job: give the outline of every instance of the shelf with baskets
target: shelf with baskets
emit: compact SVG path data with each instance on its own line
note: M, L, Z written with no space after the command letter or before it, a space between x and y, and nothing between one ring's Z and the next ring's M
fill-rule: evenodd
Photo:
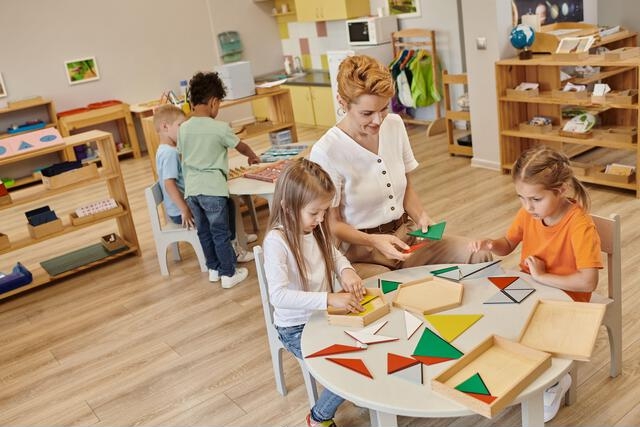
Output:
M596 148L620 151L619 155L626 155L633 158L633 168L640 164L640 154L637 141L637 130L640 112L638 101L638 92L640 77L640 57L616 61L606 61L602 55L591 55L587 59L576 61L567 60L557 61L551 57L537 58L529 60L509 59L496 62L496 77L500 135L501 169L507 174L521 152L535 145L544 144L565 152L571 159ZM579 176L582 181L602 185L632 190L640 197L640 185L633 175L624 180L601 172L605 165L595 162ZM597 124L589 134L568 136L561 131L568 118L563 116L563 110L586 111L597 117ZM561 89L568 81L577 84L607 83L613 92L603 97L594 97L587 93L562 93ZM561 69L589 65L597 71L587 77L575 77L561 82ZM525 82L539 84L539 90L528 94L519 94L512 89ZM540 129L526 124L535 116L542 116L550 119L552 124Z
M31 272L33 279L30 283L0 294L2 299L114 260L130 254L140 255L138 240L124 183L112 135L107 132L93 130L64 138L62 143L43 149L33 150L23 154L0 158L0 168L54 152L64 153L76 146L93 143L97 145L101 166L98 170L97 165L83 166L79 170L88 170L87 179L72 179L64 182L64 175L71 172L56 175L58 184L49 183L50 189L45 182L10 193L10 202L0 205L0 215L5 218L15 218L0 223L0 230L6 237L5 243L0 249L3 262L15 262L25 255L28 259L24 266ZM104 186L109 197L115 200L117 205L114 209L79 218L74 212L55 220L59 223L55 231L33 236L31 224L29 232L30 236L26 237L20 221L15 220L24 210L31 209L38 202L45 204L51 201L64 212L70 207L64 205L69 191L82 191L86 188L96 189L96 186ZM60 253L61 245L75 246L77 241L71 234L78 236L83 233L91 238L91 226L108 222L115 222L116 233L126 245L118 251L107 251L101 259L89 259L85 262L76 264L52 275L38 262L31 260L24 250L36 245L40 246L32 252L39 254L51 252L51 258L57 257ZM87 197L96 197L94 191L85 191ZM94 243L98 243L101 238L102 231L95 236ZM0 267L5 272L10 266L3 263ZM72 252L87 249L73 247ZM20 254L6 255L21 250ZM65 239L57 239L64 235Z

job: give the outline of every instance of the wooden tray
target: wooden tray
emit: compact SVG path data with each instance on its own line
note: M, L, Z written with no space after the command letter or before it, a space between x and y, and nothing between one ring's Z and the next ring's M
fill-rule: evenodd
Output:
M635 172L629 175L619 175L607 173L603 172L607 169L604 167L600 167L594 169L591 175L598 178L608 181L619 183L630 183L635 181Z
M590 359L600 325L607 305L601 304L548 300L538 300L520 334L518 342L529 347L550 353L555 357L565 358L582 361L586 361Z
M11 246L10 241L7 235L2 233L0 233L0 251L7 249Z
M591 93L587 91L565 91L558 89L553 89L551 92L553 98L561 100L571 101L580 100L584 100L588 99L591 95Z
M620 142L627 143L635 143L637 140L637 128L630 126L605 126L592 130L595 138L610 141Z
M539 96L539 88L528 90L518 90L511 88L506 88L506 95L508 98L521 99L526 99Z
M96 163L90 163L90 164L73 170L49 177L42 175L42 181L45 187L51 189L63 187L74 184L81 181L99 177Z
M371 308L363 313L348 313L346 310L329 307L327 311L329 324L333 325L353 327L364 327L384 316L390 312L390 308L389 304L385 302L383 295L380 289L376 288L365 288L365 296L376 296L378 297L367 305L371 304Z
M588 139L592 138L593 134L593 132L592 131L588 131L583 133L573 132L563 131L565 130L560 129L558 133L560 137L561 136L572 138L581 139Z
M433 390L465 406L475 412L488 418L492 418L510 403L523 390L551 365L551 355L541 351L533 349L498 336L492 335L466 354L447 369L431 381L431 386ZM459 390L455 387L477 373L480 375L489 392L495 398L492 402L482 400Z
M78 217L76 213L72 212L69 216L70 216L70 220L73 225L79 225L93 222L98 220L116 215L124 211L123 207L119 202L117 207L106 211L98 212L98 213L81 217Z
M634 57L640 56L640 47L624 47L617 49L613 50L604 53L604 57L605 61L615 61L622 60Z
M405 283L399 285L392 305L420 315L424 315L442 311L459 306L461 304L463 293L463 284L439 278L430 276L425 278Z
M586 176L590 175L591 172L595 165L590 163L585 163L573 161L570 161L570 166L576 176Z
M552 125L550 124L539 126L531 125L526 122L524 122L519 124L519 130L523 132L536 133L547 133L552 131Z
M7 195L0 196L0 206L4 205L8 205L12 203L12 200L10 194L5 194Z
M33 226L30 224L28 224L28 229L30 236L34 239L39 239L49 235L57 233L63 230L64 228L61 218L56 218L56 220L45 223L37 226Z
M589 52L578 52L576 53L552 53L550 59L553 61L568 61L572 62L585 60L589 58Z

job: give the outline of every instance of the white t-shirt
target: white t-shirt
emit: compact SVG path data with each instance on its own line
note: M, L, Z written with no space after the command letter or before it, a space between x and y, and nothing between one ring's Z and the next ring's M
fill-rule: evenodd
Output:
M267 233L263 243L265 272L271 304L274 308L274 325L282 327L294 326L306 323L314 310L325 310L327 306L327 280L325 272L325 266L320 249L312 233L304 235L302 239L302 252L308 276L309 291L303 291L294 257L280 231L272 230ZM334 247L333 252L337 273L341 273L345 268L351 268L350 262Z
M379 135L379 151L377 155L361 146L339 128L335 126L327 131L311 150L310 159L319 164L327 171L336 187L336 194L332 206L339 206L344 221L358 229L372 228L399 218L404 212L403 204L407 182L405 175L419 166L413 154L405 127L400 116L390 113L381 124Z

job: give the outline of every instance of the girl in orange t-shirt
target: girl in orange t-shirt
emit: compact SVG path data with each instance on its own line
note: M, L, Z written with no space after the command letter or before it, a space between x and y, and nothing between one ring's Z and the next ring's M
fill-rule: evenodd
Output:
M522 205L506 235L498 239L483 239L471 243L472 250L489 250L500 256L507 256L522 242L520 267L538 282L564 290L575 301L588 302L598 282L598 269L603 267L601 256L600 239L589 213L590 199L583 184L575 178L567 156L548 147L540 146L523 153L513 166L512 175L517 193Z

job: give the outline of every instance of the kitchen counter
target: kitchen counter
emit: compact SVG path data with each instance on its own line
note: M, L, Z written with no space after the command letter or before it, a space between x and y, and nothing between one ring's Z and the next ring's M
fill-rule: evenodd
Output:
M330 87L331 85L328 71L318 70L311 70L302 75L298 76L294 75L290 76L286 76L282 70L278 72L265 75L258 76L255 78L256 84L267 82L280 80L287 77L287 80L285 84L289 85L310 86L323 86Z

